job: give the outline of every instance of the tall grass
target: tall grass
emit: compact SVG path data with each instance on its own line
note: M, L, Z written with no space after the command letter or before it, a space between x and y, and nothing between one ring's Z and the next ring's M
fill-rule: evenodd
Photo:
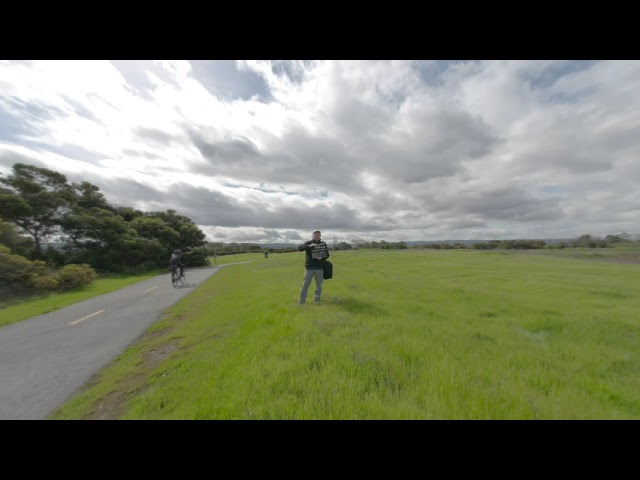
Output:
M325 281L321 304L296 305L303 274L303 254L295 253L271 255L268 261L249 254L237 258L257 260L224 268L173 307L147 332L50 418L195 419L640 419L640 271L639 266L483 251L364 250L331 252L335 278Z

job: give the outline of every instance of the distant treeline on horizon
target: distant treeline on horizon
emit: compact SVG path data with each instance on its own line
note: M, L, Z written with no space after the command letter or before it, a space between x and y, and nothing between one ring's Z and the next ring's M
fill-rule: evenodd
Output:
M372 249L397 249L420 248L447 249L526 249L582 247L591 248L603 248L628 243L635 243L640 241L640 235L631 235L625 233L618 235L608 235L604 237L585 235L575 238L516 239L502 240L484 240L472 239L468 240L416 241L403 241L397 242L356 240L352 242L327 242L331 250ZM273 251L290 252L297 251L298 243L264 243L242 242L205 242L205 248L213 255L224 255L236 253L244 253ZM61 242L49 242L42 245L60 250L66 245Z
M342 241L338 242L327 242L331 250L370 249L445 248L494 249L521 249L581 247L594 248L611 247L619 244L640 242L640 235L631 235L624 233L619 235L608 235L604 237L585 235L575 238L516 239L502 240L474 240L414 241L403 241L397 242L356 240L350 243ZM220 254L250 252L279 251L297 251L298 243L272 243L232 242L227 243L221 242L207 242L207 248Z

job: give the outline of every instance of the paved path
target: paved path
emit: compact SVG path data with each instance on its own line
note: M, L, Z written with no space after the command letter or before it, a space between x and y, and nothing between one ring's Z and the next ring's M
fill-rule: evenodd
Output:
M186 295L221 268L232 264L186 269L186 285L176 288L172 287L169 273L152 278L107 294L95 297L46 314L0 328L0 420L44 419L73 394L94 374L109 363L161 316L164 310Z

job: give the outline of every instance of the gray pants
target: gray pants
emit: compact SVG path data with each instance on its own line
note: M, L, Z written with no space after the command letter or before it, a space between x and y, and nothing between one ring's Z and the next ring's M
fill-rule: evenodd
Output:
M299 303L305 303L307 295L308 289L311 283L313 278L315 277L316 287L314 294L314 301L319 301L322 292L323 276L323 272L322 268L317 270L305 270L305 274L302 286L300 293Z

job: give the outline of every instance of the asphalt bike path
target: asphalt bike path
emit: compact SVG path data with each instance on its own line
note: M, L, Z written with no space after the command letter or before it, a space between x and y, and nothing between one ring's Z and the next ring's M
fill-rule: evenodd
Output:
M110 362L157 320L162 316L164 310L188 294L220 269L234 264L222 265L185 269L185 284L175 288L171 285L170 272L160 275L112 292L95 297L46 314L38 316L0 328L0 420L42 420L74 394L87 380Z

